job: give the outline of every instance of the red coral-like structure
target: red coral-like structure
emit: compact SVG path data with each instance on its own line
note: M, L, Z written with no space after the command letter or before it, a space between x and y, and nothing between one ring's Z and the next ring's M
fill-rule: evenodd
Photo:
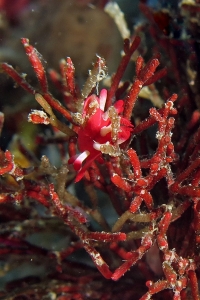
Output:
M28 151L21 146L21 149L33 164L32 168L24 169L16 164L10 151L1 152L0 173L5 179L1 185L0 204L17 203L24 204L31 199L45 207L51 216L56 216L68 227L69 243L68 248L57 253L50 251L45 252L23 240L23 235L17 238L5 234L2 238L1 256L9 253L22 255L29 253L45 255L57 264L56 284L51 287L51 292L56 294L59 299L86 299L88 294L83 289L83 282L96 282L97 273L78 277L75 282L64 274L68 256L81 248L85 249L96 267L105 278L120 282L124 274L130 273L129 281L134 278L128 288L125 281L117 292L105 285L105 291L98 291L96 298L91 290L87 299L120 299L124 295L123 284L125 284L126 292L125 299L157 299L156 294L162 292L162 299L188 299L189 292L194 300L198 300L199 257L198 253L199 233L200 162L198 154L199 148L199 130L192 136L192 141L186 149L182 167L182 157L174 151L173 133L178 112L174 105L178 95L173 94L160 109L152 107L147 118L134 125L133 111L139 94L143 87L152 84L166 74L166 68L157 71L160 57L155 56L145 64L141 56L137 58L135 79L131 86L121 85L122 76L133 53L139 45L141 39L137 36L131 43L125 39L124 48L124 56L108 91L102 89L99 95L94 93L94 88L105 74L105 61L98 57L91 74L81 94L75 84L73 64L69 58L61 63L61 77L52 70L50 74L53 81L63 92L66 108L49 93L46 74L37 50L29 44L28 39L23 38L22 42L40 85L40 90L36 90L18 73L6 63L1 64L2 69L29 93L33 94L43 110L33 110L29 115L29 121L37 124L52 125L55 135L49 138L41 137L38 141L45 144L52 143L62 146L67 142L68 146L69 164L73 163L76 174L69 172L66 160L66 152L62 155L63 147L60 148L62 161L60 169L53 168L45 155L40 163L36 164ZM98 208L98 189L107 194L118 216L111 228ZM148 155L142 156L143 147L140 138L152 125L156 126L156 135L157 145L154 152L149 151ZM75 182L82 181L91 200L91 207L72 195L66 188L75 176ZM141 278L141 282L146 281L146 287L134 284ZM100 231L94 229L91 220L99 224ZM138 278L131 270L136 265L139 272ZM59 120L59 114L71 125L67 125ZM116 100L116 96L121 92L120 99L124 93L123 100ZM57 130L65 134L61 136L56 135ZM10 178L16 183L10 184ZM133 142L138 137L138 144ZM155 262L151 261L156 255ZM60 84L59 77L64 85Z

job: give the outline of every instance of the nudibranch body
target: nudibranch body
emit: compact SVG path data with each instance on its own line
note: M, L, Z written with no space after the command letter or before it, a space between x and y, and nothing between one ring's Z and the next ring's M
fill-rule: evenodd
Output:
M118 156L120 152L118 144L119 145L129 139L133 126L130 121L120 116L122 114L124 107L124 100L119 100L105 112L104 112L107 96L107 90L103 89L100 93L99 97L93 94L86 99L84 103L83 110L81 116L81 123L82 123L78 132L78 146L80 154L74 156L69 159L68 163L73 164L74 168L78 173L74 182L78 182L83 177L85 172L90 165L95 159L100 161L102 157L102 153L108 154L112 156Z

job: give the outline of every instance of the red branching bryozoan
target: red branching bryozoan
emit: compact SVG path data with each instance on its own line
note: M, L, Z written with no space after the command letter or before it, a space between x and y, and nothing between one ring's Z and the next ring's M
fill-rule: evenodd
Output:
M199 140L199 131L194 133L191 144L186 149L187 159L183 158L185 169L180 168L181 158L177 155L172 137L178 112L174 105L178 95L173 94L159 110L151 106L148 118L134 124L130 120L134 119L133 112L136 101L142 88L153 83L166 73L166 68L157 71L160 59L155 56L144 65L143 59L140 55L136 62L135 80L123 99L114 101L125 69L133 53L139 44L140 38L136 37L131 44L125 41L124 50L125 54L108 90L102 89L98 95L94 94L94 88L105 75L105 61L98 57L91 74L81 93L79 93L74 79L75 71L71 58L61 62L61 75L51 70L50 76L55 84L69 98L63 97L67 108L52 96L48 89L46 74L37 50L29 44L28 39L21 39L26 52L37 77L41 90L36 90L19 74L9 65L2 63L2 69L35 98L45 111L33 110L29 115L29 121L36 124L53 125L54 135L46 138L41 137L37 140L44 144L53 143L59 145L61 164L59 169L52 166L45 155L33 168L21 168L15 161L10 151L0 152L0 175L5 177L0 196L0 203L19 202L23 205L29 199L39 203L49 212L49 216L56 216L69 230L69 244L66 248L56 253L49 251L48 256L54 259L60 272L65 264L69 255L82 248L86 250L96 267L106 279L119 280L130 270L131 277L133 266L138 267L146 283L146 290L139 296L141 300L150 299L154 295L165 290L170 290L169 295L173 295L173 299L181 299L182 295L187 292L186 287L190 288L193 299L198 300L198 270L199 261L195 244L192 244L192 252L177 224L182 221L185 227L187 223L187 215L190 209L193 212L189 229L195 237L195 242L200 243L200 209L198 204L200 193L200 160L198 156L199 149L195 142ZM113 207L118 215L111 226L100 209L97 190L103 191L111 201ZM66 190L75 177L75 182L82 180L91 202L90 206ZM154 125L157 131L154 140L154 148L149 142L146 151L149 155L143 156L135 139L141 140L139 134L143 134ZM69 126L59 120L53 111L54 110L72 124ZM6 254L9 250L8 239L3 241ZM11 240L14 254L19 246ZM151 255L158 254L156 262L152 262ZM74 170L70 173L67 167L73 163ZM62 146L68 141L68 151ZM193 115L190 124L196 123ZM61 132L63 136L57 136L57 130ZM9 185L10 177L15 184ZM0 118L0 129L4 118ZM98 224L98 231L93 223ZM66 165L66 154L69 158ZM176 232L176 239L172 239ZM28 155L30 162L32 156Z

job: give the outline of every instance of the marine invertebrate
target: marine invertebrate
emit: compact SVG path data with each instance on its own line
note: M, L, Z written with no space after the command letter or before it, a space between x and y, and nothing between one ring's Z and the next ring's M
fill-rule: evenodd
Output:
M73 163L74 167L78 172L75 182L79 181L83 176L90 163L96 159L100 159L101 153L109 154L112 156L120 156L120 151L118 146L129 139L131 131L133 126L130 121L124 118L119 116L119 114L122 114L124 105L123 100L119 100L105 112L104 111L105 106L107 97L107 92L104 88L100 93L99 97L93 94L87 98L84 102L83 113L77 117L81 123L81 127L78 132L78 147L81 152L81 154L73 156L68 160L69 164ZM82 167L83 161L85 161L85 165Z

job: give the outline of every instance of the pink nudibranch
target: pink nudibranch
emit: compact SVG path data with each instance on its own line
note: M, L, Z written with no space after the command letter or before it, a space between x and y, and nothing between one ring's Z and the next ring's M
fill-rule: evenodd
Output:
M101 145L112 145L112 146L121 144L129 139L133 126L128 119L118 116L123 112L124 106L124 100L118 100L113 106L120 121L119 129L117 133L117 137L116 141L113 141L112 132L112 121L109 115L109 110L104 112L107 96L107 89L102 89L98 98L94 93L85 100L82 115L83 123L80 128L78 132L78 146L80 153L70 158L68 162L69 164L73 164L75 170L78 171L75 181L76 182L80 181L84 175L85 172L92 162L96 159L100 159L102 154L101 149ZM84 163L82 167L83 161Z

